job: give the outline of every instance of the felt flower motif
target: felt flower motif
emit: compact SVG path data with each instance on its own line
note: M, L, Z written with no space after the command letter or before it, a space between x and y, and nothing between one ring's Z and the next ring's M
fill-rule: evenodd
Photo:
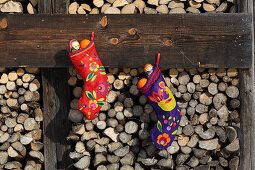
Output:
M157 103L161 101L162 100L161 96L157 93L153 91L152 94L152 96L148 96L148 98L152 101Z
M92 108L90 109L95 110L98 106L97 101L95 100L90 100L89 104L89 108Z
M92 72L96 72L98 70L99 66L96 62L92 62L92 64L91 62L89 66L91 67L89 68Z
M171 128L169 125L167 128L168 131L172 129Z
M103 83L99 83L97 88L97 92L101 94L102 95L104 95L108 90L108 88L106 82L101 82Z
M160 87L164 90L165 90L165 86L166 87L164 82L162 80L159 84Z
M89 57L89 61L92 61L92 57L90 55Z
M100 59L97 57L95 57L95 60L98 61Z
M157 143L160 145L166 146L170 141L170 138L168 134L164 133L163 134L158 136L157 139Z

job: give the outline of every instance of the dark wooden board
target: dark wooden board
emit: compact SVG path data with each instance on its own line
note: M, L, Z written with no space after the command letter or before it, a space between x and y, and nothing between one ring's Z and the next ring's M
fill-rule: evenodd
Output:
M90 37L91 32L95 30L95 45L103 64L107 67L142 67L147 63L154 63L158 51L161 55L160 67L183 67L187 68L196 67L224 67L247 68L251 67L252 40L251 31L251 20L252 18L250 14L198 14L144 15L107 15L108 23L106 27L100 26L99 21L104 15L18 15L0 14L0 21L5 17L8 22L7 28L0 30L0 66L10 67L15 66L57 67L71 67L72 65L67 55L68 44L69 40L75 38L79 40ZM129 30L134 27L137 31L135 35L130 35ZM118 38L118 44L112 43L112 38Z
M255 144L253 139L255 122L254 119L254 94L253 90L254 88L252 83L254 80L251 75L249 71L250 70L242 70L244 69L240 70L240 97L241 101L240 116L241 121L240 126L241 130L240 137L240 149L241 147L240 153L241 151L240 158L240 170L253 170L255 166L253 165L254 155L254 146Z
M52 69L43 68L41 73L42 73L43 98L44 112L43 130L44 140L44 146L45 168L46 170L57 169L63 169L74 170L73 161L70 159L69 154L73 149L71 149L71 143L66 140L67 135L68 135L71 128L71 123L68 119L69 106L70 102L70 89L67 83L68 79L68 68L60 68ZM68 5L68 2L65 3L66 0L39 0L38 8L40 13L66 13L65 9Z
M241 149L240 160L240 165L239 169L242 170L254 170L255 168L255 93L255 89L254 85L255 83L255 79L254 75L255 69L254 64L255 66L254 55L254 47L255 49L254 42L254 31L255 7L255 3L251 0L241 0L240 3L239 7L239 12L248 13L249 13L253 15L252 34L253 39L252 44L253 48L252 49L251 59L252 58L251 64L251 68L249 69L241 69L240 72L240 95L241 103L240 114L241 122L240 145Z
M43 130L44 151L45 163L45 169L48 170L61 169L65 170L73 169L73 163L68 154L72 151L70 142L66 140L66 136L67 137L71 129L71 123L68 119L68 114L70 102L70 90L68 84L66 83L68 80L68 69L64 68L41 68L42 75L43 97L43 109L44 113Z
M52 0L52 8L53 14L66 14L68 13L68 9L70 2L70 0Z
M38 0L38 13L51 14L52 12L52 2L51 1L53 0Z

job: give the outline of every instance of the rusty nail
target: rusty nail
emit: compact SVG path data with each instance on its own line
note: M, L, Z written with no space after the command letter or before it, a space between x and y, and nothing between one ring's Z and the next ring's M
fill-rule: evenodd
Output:
M170 46L174 43L170 40L167 40L164 42L167 46Z
M7 28L8 24L7 19L5 18L3 18L0 23L1 28L3 28L3 29Z
M117 38L113 38L110 40L112 44L117 44L118 43L118 39Z
M101 22L99 22L102 27L106 27L108 23L107 18L107 16L103 16L100 21Z
M136 30L135 28L130 28L132 29L128 29L130 30L128 31L130 35L135 35L137 31Z
M199 69L201 66L199 61L198 64Z

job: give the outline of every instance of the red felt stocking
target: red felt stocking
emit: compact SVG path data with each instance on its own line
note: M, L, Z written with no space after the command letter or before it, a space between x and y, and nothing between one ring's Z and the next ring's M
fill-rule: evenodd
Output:
M105 69L100 60L95 49L94 41L93 40L94 36L94 32L93 31L90 44L85 48L74 52L73 53L69 53L69 56L78 73L82 78L84 82L85 87L82 96L79 100L78 106L80 111L84 114L86 119L91 120L95 119L99 113L100 109L104 104L108 95L109 89L110 91L110 86L108 82L108 79L106 74Z

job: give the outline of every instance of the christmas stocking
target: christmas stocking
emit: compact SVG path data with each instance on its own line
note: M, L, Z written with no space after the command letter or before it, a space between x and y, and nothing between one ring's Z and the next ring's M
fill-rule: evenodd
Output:
M160 53L158 53L157 61L155 66L153 67L153 71L148 78L148 79L145 85L141 88L139 90L147 96L155 110L157 117L158 120L151 133L151 137L154 144L160 149L164 149L170 146L172 142L173 142L178 129L182 114L180 109L176 102L176 101L173 95L170 90L167 86L164 79L161 74L161 72L158 66L160 57Z
M108 82L108 79L106 74L105 69L100 60L95 49L94 40L93 42L94 35L94 31L92 34L91 41L87 46L86 48L73 52L69 53L69 56L78 73L82 78L83 79L85 88L81 98L79 99L78 106L79 110L84 114L86 119L91 120L95 119L99 113L100 109L104 104L108 95L109 89L110 91L110 86Z

